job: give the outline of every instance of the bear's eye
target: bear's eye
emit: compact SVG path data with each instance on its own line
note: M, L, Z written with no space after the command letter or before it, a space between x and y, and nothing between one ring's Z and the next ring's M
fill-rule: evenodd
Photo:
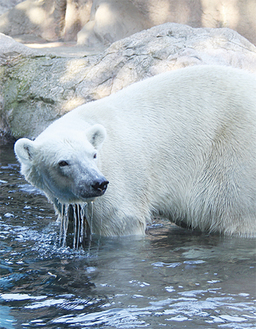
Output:
M69 165L68 162L67 162L64 160L61 161L57 164L61 167L68 166Z
M97 158L97 154L95 153L93 156L94 160L95 159Z

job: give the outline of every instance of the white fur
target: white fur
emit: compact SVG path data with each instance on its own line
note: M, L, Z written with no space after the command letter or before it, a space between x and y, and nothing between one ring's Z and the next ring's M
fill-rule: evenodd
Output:
M110 183L105 194L95 199L94 206L93 232L105 235L144 234L145 228L153 213L161 215L178 224L202 230L227 234L256 235L256 80L254 76L241 70L217 66L196 66L162 74L135 84L117 93L103 99L80 106L52 124L30 146L30 157L24 154L24 149L17 142L16 153L22 165L22 172L31 183L44 190L51 201L55 194L42 182L42 171L48 171L58 186L58 181L53 164L61 159L72 158L76 166L65 183L59 180L59 189L66 189L79 183L75 176L80 176L86 166L96 168L91 155L95 150L95 146L88 142L88 137L95 133L100 145L97 145L98 158L96 167ZM23 141L23 145L28 145L28 140Z

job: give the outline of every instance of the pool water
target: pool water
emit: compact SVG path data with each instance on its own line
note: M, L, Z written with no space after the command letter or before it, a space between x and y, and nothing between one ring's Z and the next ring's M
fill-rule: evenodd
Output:
M12 146L8 145L0 147L0 328L124 328L193 328L256 328L256 239L208 235L179 228L163 220L154 221L144 237L130 237L108 238L93 236L91 243L84 248L76 249L60 246L59 241L60 224L56 222L56 217L52 207L38 190L30 186L19 173L19 166L13 154Z

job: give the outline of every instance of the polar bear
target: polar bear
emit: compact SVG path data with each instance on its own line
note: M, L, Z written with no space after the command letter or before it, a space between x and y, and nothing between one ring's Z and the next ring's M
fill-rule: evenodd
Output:
M256 78L251 74L238 69L219 66L195 66L161 74L134 84L105 98L80 106L54 122L33 141L25 138L19 139L15 145L15 153L21 164L21 172L29 182L44 191L50 201L56 204L56 199L61 204L80 203L94 199L94 211L91 230L95 233L107 236L144 234L146 226L153 215L160 215L179 225L208 232L218 232L222 234L252 236L256 235Z

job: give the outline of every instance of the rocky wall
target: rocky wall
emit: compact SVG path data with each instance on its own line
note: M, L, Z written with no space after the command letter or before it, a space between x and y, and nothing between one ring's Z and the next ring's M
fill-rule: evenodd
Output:
M117 91L132 83L165 71L178 69L190 65L199 65L210 64L229 65L247 70L256 73L256 48L247 40L234 31L226 28L215 29L201 28L193 28L186 25L167 23L138 33L114 43L100 54L86 55L79 51L76 55L76 47L73 48L73 53L59 54L56 48L52 53L31 49L4 35L0 35L0 129L2 135L7 134L16 138L24 136L34 138L47 126L54 120L77 106L87 102L99 99Z

